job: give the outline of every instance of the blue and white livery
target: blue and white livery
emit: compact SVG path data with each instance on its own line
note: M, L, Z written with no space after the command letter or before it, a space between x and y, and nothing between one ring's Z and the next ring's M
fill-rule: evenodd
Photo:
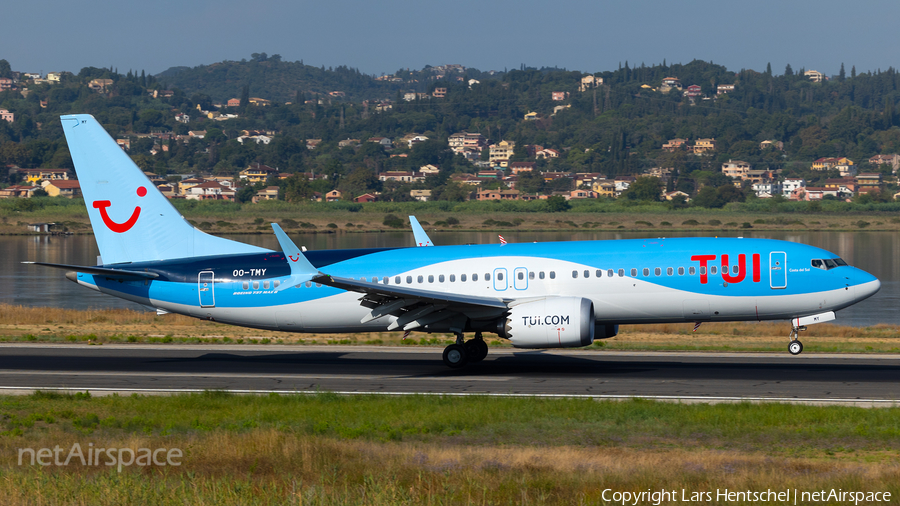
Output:
M876 294L881 283L870 274L850 266L835 255L815 247L777 240L729 238L691 238L394 248L302 252L277 225L273 225L282 251L271 251L204 234L185 221L89 114L61 117L100 251L102 266L51 265L68 270L67 277L83 286L158 309L236 325L294 332L349 332L394 331L452 332L458 341L444 350L444 361L453 368L483 359L488 351L481 334L494 333L521 348L579 347L617 334L619 324L736 321L791 320L790 353L803 351L796 332L811 324L834 319L834 312ZM475 332L475 339L463 340L467 332Z

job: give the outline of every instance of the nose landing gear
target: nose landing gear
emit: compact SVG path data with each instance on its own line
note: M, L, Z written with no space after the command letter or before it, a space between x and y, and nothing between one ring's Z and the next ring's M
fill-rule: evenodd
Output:
M793 355L799 355L803 350L803 346L799 339L799 333L804 330L806 330L806 326L802 326L796 327L792 326L792 330L789 336L790 341L788 348L789 352Z

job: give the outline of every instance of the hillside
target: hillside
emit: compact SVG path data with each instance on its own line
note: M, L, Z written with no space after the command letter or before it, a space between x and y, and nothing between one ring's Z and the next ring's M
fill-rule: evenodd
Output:
M349 101L355 101L393 98L401 86L391 82L380 81L345 66L328 69L306 65L301 62L283 62L278 55L268 56L263 53L250 60L238 61L226 61L194 67L172 67L156 75L157 79L167 87L180 89L190 96L196 93L208 95L213 101L221 102L240 97L244 86L248 86L250 95L282 102L295 100L298 92L305 94L327 94L333 91L343 91Z

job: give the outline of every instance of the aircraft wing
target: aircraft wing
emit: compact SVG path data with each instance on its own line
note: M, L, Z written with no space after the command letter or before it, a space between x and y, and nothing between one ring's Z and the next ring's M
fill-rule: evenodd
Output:
M89 274L100 275L116 279L127 279L131 280L140 279L155 279L160 276L156 273L140 271L132 271L126 270L92 266L84 266L27 261L22 263L44 266Z
M492 319L500 316L508 311L508 301L498 298L466 295L432 291L400 286L322 275L311 280L324 285L364 294L360 301L361 305L372 311L362 319L361 324L389 315L396 316L396 320L387 325L387 330L410 330L423 329L440 323L440 328L454 330L465 326L466 320Z
M413 231L415 240L417 246L421 247L428 246L434 246L434 244L418 221L415 216L410 215L409 218L411 227Z

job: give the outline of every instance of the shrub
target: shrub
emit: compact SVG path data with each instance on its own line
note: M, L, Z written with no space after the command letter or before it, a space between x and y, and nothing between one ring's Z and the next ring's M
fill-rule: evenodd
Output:
M693 226L699 225L699 223L697 220L691 219L683 222L682 221L682 225Z
M393 228L405 228L405 222L394 214L389 214L384 217L383 224L386 226Z
M751 223L747 222L743 222L741 226L742 228L747 229L752 228L752 227Z
M721 225L721 221L716 219L712 219L707 223L711 226L717 226Z
M458 219L454 217L451 216L446 219L446 223L449 225L457 225L460 223Z
M328 228L333 229L337 229L338 227L337 225L333 223L330 223L325 226Z

